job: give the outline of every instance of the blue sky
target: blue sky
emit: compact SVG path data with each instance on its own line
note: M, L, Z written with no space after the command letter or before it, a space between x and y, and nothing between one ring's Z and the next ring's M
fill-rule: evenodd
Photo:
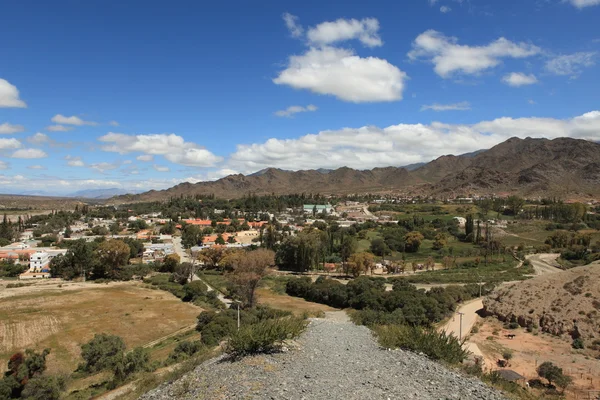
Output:
M362 169L427 161L445 154L459 154L493 146L513 136L600 138L600 30L600 0L423 0L355 2L329 1L198 2L194 1L23 1L0 4L2 45L0 63L0 180L2 193L37 191L64 194L82 189L117 187L135 191L166 188L180 182L214 179L233 173L251 173L266 167L293 169L350 167Z

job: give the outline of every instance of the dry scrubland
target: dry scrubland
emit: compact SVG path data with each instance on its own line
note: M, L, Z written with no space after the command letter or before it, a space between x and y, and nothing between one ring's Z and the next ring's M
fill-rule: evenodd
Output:
M49 372L72 372L81 360L79 345L88 341L97 333L107 333L122 336L128 348L145 345L185 328L194 326L201 309L189 303L185 303L169 293L163 291L147 289L135 283L112 285L85 283L86 289L66 290L41 290L28 294L23 294L25 288L11 289L2 289L5 291L20 290L22 294L0 299L0 364L4 366L12 353L27 348L52 349L48 359Z

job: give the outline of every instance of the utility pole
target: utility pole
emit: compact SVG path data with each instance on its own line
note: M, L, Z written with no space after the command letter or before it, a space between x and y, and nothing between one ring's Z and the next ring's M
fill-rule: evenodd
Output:
M240 304L241 303L237 302L237 328L238 332L240 328Z
M459 341L462 341L462 322L464 313L460 312L457 312L457 315L458 313L460 318L459 333Z

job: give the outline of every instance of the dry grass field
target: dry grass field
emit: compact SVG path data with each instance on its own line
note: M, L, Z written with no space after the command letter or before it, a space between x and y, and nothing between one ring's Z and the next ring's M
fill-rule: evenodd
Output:
M335 311L336 309L322 304L310 302L303 299L282 294L278 294L267 288L257 288L258 303L266 305L274 308L292 312L298 315L306 312L313 315L320 312Z
M80 361L80 344L87 342L97 333L106 333L122 336L128 348L144 345L195 324L197 315L203 310L191 304L183 302L169 293L145 288L135 283L116 285L100 285L89 283L85 289L61 291L57 290L39 291L0 299L0 365L5 366L8 359L14 352L28 348L42 349L50 348L51 352L47 362L50 372L72 372Z

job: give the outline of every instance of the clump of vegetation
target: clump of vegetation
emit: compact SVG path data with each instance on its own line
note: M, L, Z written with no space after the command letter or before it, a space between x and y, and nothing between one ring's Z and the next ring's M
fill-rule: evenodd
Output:
M144 282L157 288L171 293L185 302L192 302L196 304L208 305L212 308L220 309L224 307L223 303L219 300L215 291L209 291L206 285L200 281L194 281L187 283L182 283L176 280L174 274L157 274L149 278L144 279Z
M232 357L238 357L251 354L272 352L280 349L285 340L292 339L300 335L307 325L305 319L294 317L279 319L266 319L254 324L248 325L243 327L232 335L227 344L226 350Z
M168 364L178 363L185 360L194 355L198 353L206 350L206 346L200 341L180 341L177 345L166 360L165 364L170 365Z
M434 329L424 329L419 327L395 325L389 325L385 326L379 326L374 329L380 345L386 348L399 348L425 354L433 360L439 360L454 364L461 363L468 356L468 352L462 348L462 343L455 337L444 332L439 332Z

